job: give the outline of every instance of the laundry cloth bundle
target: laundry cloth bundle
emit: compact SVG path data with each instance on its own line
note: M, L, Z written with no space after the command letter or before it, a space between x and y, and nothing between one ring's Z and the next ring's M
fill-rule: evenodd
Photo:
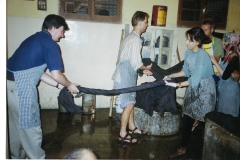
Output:
M109 90L99 89L95 89L78 86L76 87L78 88L80 92L82 92L86 94L101 95L109 96L118 95L124 93L128 93L135 92L137 93L143 90L147 90L153 88L162 87L164 92L165 100L165 103L161 103L162 104L162 108L165 108L173 114L177 114L178 113L176 101L176 95L174 94L176 90L176 88L168 86L166 86L164 81L162 79L161 81L147 82L142 84L138 86L126 88ZM80 106L79 106L74 103L72 94L70 93L66 87L64 87L60 92L58 98L58 100L68 112L75 113L81 113L83 112ZM147 97L146 100L150 100ZM166 110L160 110L163 112ZM170 107L169 103L172 105ZM167 106L169 106L168 107L164 107Z

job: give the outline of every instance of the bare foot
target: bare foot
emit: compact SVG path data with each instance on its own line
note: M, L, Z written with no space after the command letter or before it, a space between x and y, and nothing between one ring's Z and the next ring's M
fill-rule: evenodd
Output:
M175 158L179 156L187 154L186 153L186 148L182 147L180 147L177 151L169 155L169 158Z
M197 127L199 123L199 121L197 120L195 120L192 127L192 131L194 131L195 127Z

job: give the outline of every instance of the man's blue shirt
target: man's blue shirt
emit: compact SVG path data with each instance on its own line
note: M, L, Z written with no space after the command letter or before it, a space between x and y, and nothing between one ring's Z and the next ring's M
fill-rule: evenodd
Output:
M45 30L38 32L29 37L21 43L21 44L12 56L7 61L7 69L11 71L19 71L29 69L31 68L40 66L46 63L48 68L50 72L53 70L58 70L63 71L63 68L62 61L60 53L60 49L58 45L52 38L50 34ZM7 72L7 76L13 78L14 78L13 73L8 71Z

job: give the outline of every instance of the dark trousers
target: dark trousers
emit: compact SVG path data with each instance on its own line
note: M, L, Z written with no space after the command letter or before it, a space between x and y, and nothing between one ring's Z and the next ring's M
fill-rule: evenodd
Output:
M187 145L192 133L192 127L195 120L195 119L192 118L187 115L184 114L182 121L183 126L182 127L182 133L181 137L180 146L186 148ZM202 122L200 120L198 125L202 127L199 128L201 128L202 136L204 132L204 128L205 122Z

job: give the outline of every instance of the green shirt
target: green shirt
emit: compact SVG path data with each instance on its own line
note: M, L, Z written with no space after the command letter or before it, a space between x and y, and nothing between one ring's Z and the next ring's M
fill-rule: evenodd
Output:
M214 37L213 36L212 42L214 54L213 52L214 57L215 56L220 56L222 59L224 56L224 51L222 47L222 43L221 39Z

